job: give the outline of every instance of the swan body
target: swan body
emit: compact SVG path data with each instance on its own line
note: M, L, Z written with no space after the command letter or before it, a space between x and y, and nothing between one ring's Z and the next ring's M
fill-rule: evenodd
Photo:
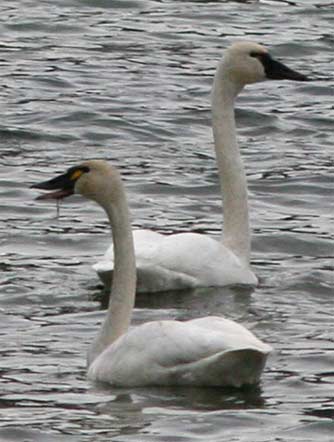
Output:
M154 292L198 287L221 286L239 284L256 286L258 281L250 266L250 234L246 177L236 137L234 107L235 99L245 85L269 79L277 80L286 79L304 81L308 78L292 70L272 58L264 47L251 42L234 43L225 53L225 57L219 62L215 75L212 92L212 119L215 148L224 208L223 216L224 222L224 233L221 240L214 239L207 235L191 233L164 235L147 230L134 231L134 235L137 269L137 292ZM114 260L113 243L101 260L93 266L105 285L109 287L113 278Z
M251 270L242 264L236 255L221 242L216 240L209 236L195 233L181 233L170 235L161 234L153 231L140 229L133 232L137 266L137 292L156 292L201 287L218 286L242 284L253 286L257 285L257 278ZM113 246L110 246L102 260L93 266L106 288L111 286L113 259Z
M167 320L161 321L149 322L132 329L112 344L93 361L88 370L88 377L93 380L103 381L117 386L178 385L207 386L216 386L221 385L239 387L245 384L254 384L258 382L268 354L272 348L262 342L241 325L227 319L212 316L184 322Z
M237 387L258 382L271 347L258 339L244 327L230 320L215 316L201 318L183 322L168 320L145 323L139 326L129 329L135 299L136 283L136 272L135 253L125 190L120 176L117 170L104 161L92 160L70 169L64 174L45 182L32 186L36 188L52 191L37 199L55 199L64 198L74 193L79 193L101 205L107 213L111 225L114 247L114 274L107 314L88 352L88 378L94 381L103 381L115 386L141 386L154 385L233 386Z

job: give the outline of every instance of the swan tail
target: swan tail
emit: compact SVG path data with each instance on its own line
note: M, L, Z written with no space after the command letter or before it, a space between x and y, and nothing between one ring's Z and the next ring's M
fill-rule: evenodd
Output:
M180 374L179 383L186 385L221 386L227 386L240 387L246 385L252 385L258 383L266 362L268 352L248 348L229 351L225 351L184 366Z

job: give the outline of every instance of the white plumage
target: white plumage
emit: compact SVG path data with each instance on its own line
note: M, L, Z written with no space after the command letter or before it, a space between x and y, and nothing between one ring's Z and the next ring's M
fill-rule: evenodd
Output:
M146 230L139 230L134 232L138 282L137 292L153 292L198 287L221 286L239 284L255 286L258 280L250 267L250 232L248 212L247 181L236 137L234 107L235 99L245 85L269 79L287 79L305 81L306 77L290 69L276 60L272 59L264 47L250 42L234 43L226 52L223 60L219 62L215 76L212 92L212 122L216 156L224 207L224 231L220 241L207 235L195 233L164 235ZM94 268L107 287L111 284L114 265L113 256L113 246L112 244L100 262L95 264Z
M156 292L200 287L219 286L241 284L256 286L257 278L253 272L242 264L235 254L222 243L209 236L195 233L181 233L170 235L161 234L153 231L140 229L133 232L137 266L137 292ZM110 246L101 261L93 266L108 289L111 285L112 275L111 266L113 266L113 246Z
M230 386L239 387L245 384L253 384L258 382L268 354L272 348L268 345L263 343L244 327L230 320L218 317L206 317L185 322L173 321L165 321L149 322L132 329L112 344L93 361L88 371L88 377L94 380L102 381L119 386L136 386L155 385Z
M258 382L268 354L271 349L269 345L263 343L244 327L230 320L218 317L207 317L183 322L166 320L151 322L129 329L135 299L136 281L136 272L134 248L125 190L118 171L103 161L91 160L71 169L66 173L49 181L33 186L42 189L55 191L42 196L43 199L65 197L75 192L94 200L103 207L107 214L111 224L115 255L115 268L108 310L101 327L88 352L88 376L91 380L106 382L114 386L179 385L210 386L239 386Z

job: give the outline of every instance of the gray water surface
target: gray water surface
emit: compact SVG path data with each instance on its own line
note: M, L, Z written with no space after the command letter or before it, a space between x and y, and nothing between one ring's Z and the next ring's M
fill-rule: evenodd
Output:
M333 317L334 255L333 102L334 4L330 1L261 1L91 0L21 1L1 1L0 44L1 105L0 134L1 249L0 334L0 440L5 442L168 441L253 442L334 440L334 348ZM252 263L261 283L253 292L239 288L223 288L137 297L134 324L162 318L184 319L209 314L223 314L242 323L275 348L258 388L243 391L216 389L117 389L91 385L85 378L85 352L104 314L100 303L101 287L91 266L109 245L109 228L101 209L77 197L63 203L58 218L54 204L34 202L35 192L28 187L88 158L107 158L120 168L126 182L135 226L167 232L194 230L219 236L221 227L221 206L211 130L209 95L215 68L226 46L242 37L266 44L276 57L317 80L309 83L269 82L248 87L238 101L237 112L239 139L248 174L253 238Z

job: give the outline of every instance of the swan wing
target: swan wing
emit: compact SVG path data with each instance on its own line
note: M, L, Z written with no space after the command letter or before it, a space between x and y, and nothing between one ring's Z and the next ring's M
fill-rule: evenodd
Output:
M150 322L132 329L116 341L94 360L89 369L88 375L90 379L122 386L164 385L230 385L239 386L245 384L251 384L258 381L267 356L271 348L259 340L242 326L226 319L215 317L207 317L201 321L197 320L184 322L174 321L168 321ZM212 326L208 326L211 320Z

